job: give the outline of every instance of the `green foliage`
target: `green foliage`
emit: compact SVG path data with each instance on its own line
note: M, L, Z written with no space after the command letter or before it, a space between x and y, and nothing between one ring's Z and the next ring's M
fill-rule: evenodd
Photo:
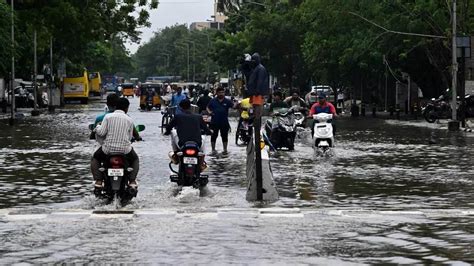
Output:
M133 60L137 71L135 75L144 80L147 76L166 75L180 76L184 79L188 79L188 45L189 47L189 80L192 80L195 71L195 81L205 82L208 72L210 77L214 71L215 72L219 70L217 66L210 58L210 52L212 48L215 30L197 31L189 31L186 25L177 25L163 29L156 33L150 41L141 46L133 56Z
M228 11L229 22L226 26L227 33L217 39L223 48L215 54L230 67L233 55L251 51L260 52L264 57L264 62L271 73L280 78L286 86L294 86L307 87L309 78L318 83L357 88L365 88L369 92L380 88L380 81L384 75L385 67L382 59L384 54L400 80L402 71L410 74L413 80L419 84L428 96L435 95L449 86L450 74L450 42L451 22L449 1L428 0L424 1L392 0L297 0L267 0L254 4L244 1L239 7L239 11ZM467 0L458 0L458 29L462 34L471 35L474 23L474 2ZM431 38L391 33L382 28L394 31L444 36L444 38ZM227 6L236 1L221 1Z
M157 8L158 0L133 0L121 1L109 0L105 1L93 0L84 1L72 0L24 0L18 2L19 9L15 11L16 18L16 51L18 55L18 76L29 78L32 69L33 49L33 32L36 31L38 35L38 46L37 50L40 68L43 63L49 63L49 54L50 38L53 37L54 62L65 61L68 65L67 70L68 74L81 74L84 67L98 71L112 71L125 70L130 71L131 66L129 57L123 44L126 41L139 42L139 28L150 25L148 21L149 17L148 8ZM10 17L7 10L11 7L1 2L0 7L0 35L10 29L10 21L4 23L4 19ZM10 47L10 38L0 38L0 47ZM3 57L0 67L4 65L7 56ZM7 70L0 68L1 73ZM9 15L4 16L4 12Z
M10 68L10 61L6 59L10 58L11 52L11 44L10 40L11 40L9 27L6 26L10 24L10 15L9 8L4 2L0 2L0 59L0 77L3 74L7 74Z

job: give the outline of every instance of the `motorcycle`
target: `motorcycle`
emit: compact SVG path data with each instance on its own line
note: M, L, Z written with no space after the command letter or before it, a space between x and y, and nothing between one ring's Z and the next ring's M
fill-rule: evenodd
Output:
M432 98L430 102L428 102L426 106L422 108L422 114L426 121L430 123L434 123L436 120L445 118L450 118L452 113L452 109L449 103L446 101L444 96L440 96L438 99Z
M103 174L104 186L102 190L95 190L94 193L97 197L107 200L107 204L111 203L116 198L120 200L122 206L126 205L132 198L136 197L138 191L128 185L130 176L134 169L130 165L124 154L113 154L107 156L107 159L103 162L101 162L102 166L98 169ZM145 125L138 125L136 128L139 133L145 129ZM90 130L94 130L94 123L88 126ZM132 142L136 140L132 140Z
M199 146L196 142L190 141L184 144L177 153L178 159L178 171L174 170L170 161L169 168L174 174L170 176L171 182L175 182L179 187L188 186L192 186L193 188L200 189L204 187L208 184L208 175L201 175L201 167L202 161L204 157L204 153L200 152Z
M236 132L235 141L236 145L239 145L239 141L243 143L243 145L247 145L251 139L252 138L253 126L250 124L248 119L240 119L237 128Z
M208 110L203 110L201 113L203 120L208 127L209 127L210 123L211 123L212 117L207 111Z
M322 113L318 113L320 114L313 115L314 123L313 144L313 148L316 154L323 156L328 155L330 150L334 147L334 138L332 122L333 116L332 114Z
M267 143L272 146L276 149L287 148L291 151L294 150L294 143L296 136L296 123L294 113L294 108L280 108L279 110L275 110L272 120L267 120L265 126L264 138L271 143Z
M305 108L300 108L297 110L295 110L294 114L296 126L304 128L306 125L306 121L305 110L306 112Z
M147 96L146 101L146 107L145 107L147 111L151 111L153 108L153 96L151 95L149 96Z

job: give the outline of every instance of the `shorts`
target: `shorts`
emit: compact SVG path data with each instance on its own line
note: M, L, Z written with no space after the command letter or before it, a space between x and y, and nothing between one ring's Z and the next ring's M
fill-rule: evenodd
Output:
M263 96L259 95L254 95L256 96L251 96L250 99L250 103L252 103L254 105L264 105L265 100Z
M230 129L230 125L228 123L226 124L221 125L215 124L211 124L210 127L213 131L213 133L211 137L211 142L215 143L218 137L219 132L220 130L221 137L223 142L228 142L228 134Z

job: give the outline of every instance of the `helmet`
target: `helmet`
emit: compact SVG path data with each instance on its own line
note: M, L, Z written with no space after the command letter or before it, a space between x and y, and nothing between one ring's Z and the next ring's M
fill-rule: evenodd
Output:
M326 94L324 92L320 92L322 93L319 93L318 98L321 99L326 99Z

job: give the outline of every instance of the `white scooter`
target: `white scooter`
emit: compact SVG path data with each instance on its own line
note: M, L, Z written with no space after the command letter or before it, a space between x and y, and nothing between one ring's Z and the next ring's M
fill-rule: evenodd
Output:
M321 113L319 114L313 115L314 122L313 148L317 155L321 156L332 155L331 151L334 146L334 138L332 122L333 114Z

